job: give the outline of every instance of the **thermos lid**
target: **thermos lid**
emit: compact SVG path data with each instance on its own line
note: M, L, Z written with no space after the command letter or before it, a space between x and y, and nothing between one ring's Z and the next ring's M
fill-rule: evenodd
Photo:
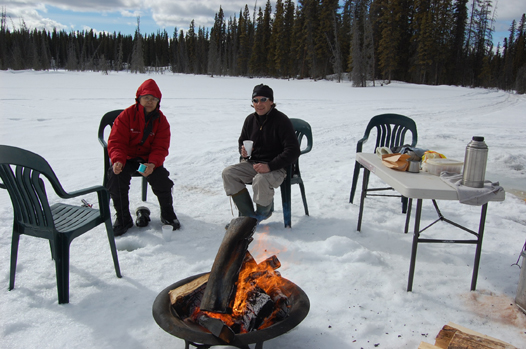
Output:
M484 141L484 137L478 136L473 136L472 140L477 141Z

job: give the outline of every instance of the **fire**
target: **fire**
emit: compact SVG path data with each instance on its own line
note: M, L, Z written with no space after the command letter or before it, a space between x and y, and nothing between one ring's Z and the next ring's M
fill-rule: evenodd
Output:
M244 324L243 319L247 318L247 314L256 316L259 314L250 314L253 310L254 306L251 302L258 302L253 299L255 295L264 293L270 298L275 305L275 309L272 309L271 315L266 317L259 326L258 329L262 329L271 325L284 314L283 308L288 308L288 295L283 294L282 287L284 283L280 273L274 269L280 268L281 264L275 255L270 257L258 264L249 252L246 253L236 284L236 292L231 304L232 312L229 314L224 314L205 311L201 311L198 306L191 317L196 320L200 314L205 314L209 317L221 320L227 326L232 327L238 324ZM243 325L241 325L238 333L247 333L249 330Z
M257 287L261 288L265 293L270 294L273 289L282 285L281 274L274 270L281 266L279 260L274 256L273 256L259 264L254 259L251 255L247 252L238 280L236 284L236 294L232 311L234 317L243 315L246 311L247 307L247 295Z

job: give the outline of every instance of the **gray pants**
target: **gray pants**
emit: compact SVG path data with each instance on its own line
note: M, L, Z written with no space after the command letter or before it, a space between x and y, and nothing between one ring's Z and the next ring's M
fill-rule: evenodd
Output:
M254 191L253 201L260 206L267 206L271 204L274 196L274 188L278 188L286 177L286 170L284 169L275 170L268 173L257 173L253 168L253 164L246 161L241 161L240 163L232 165L224 169L222 173L223 182L225 191L228 196L235 194L246 188L246 184L252 183L253 193Z

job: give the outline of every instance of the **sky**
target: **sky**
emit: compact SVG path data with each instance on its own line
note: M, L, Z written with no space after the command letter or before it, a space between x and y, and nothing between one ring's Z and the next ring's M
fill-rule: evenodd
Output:
M136 89L145 79L154 78L162 92L161 109L170 123L171 145L164 165L174 183L174 207L182 226L170 239L163 239L158 201L149 186L147 202L141 201L139 178L133 178L130 191L130 211L144 205L151 210L151 223L145 228L134 227L116 240L122 278L116 278L104 225L100 225L72 241L70 265L70 304L58 305L54 266L47 240L24 236L20 238L15 287L8 292L10 251L13 213L8 193L0 188L0 347L12 349L45 349L184 348L184 341L165 332L155 323L151 309L156 296L169 285L188 277L210 271L225 232L224 225L237 215L223 189L221 173L226 166L238 162L237 142L245 116L252 112L250 100L253 87L263 82L273 88L277 108L292 118L300 118L312 125L313 149L299 158L310 216L305 216L298 184L292 186L292 229L284 228L280 188L275 191L275 214L258 226L249 250L258 263L275 254L281 262L280 274L303 289L310 301L309 314L295 329L264 344L264 348L289 349L347 348L354 349L416 349L421 341L432 344L443 326L452 322L523 348L526 341L526 316L515 304L520 272L526 272L526 260L522 270L516 265L526 238L526 157L522 156L526 134L526 96L492 89L418 85L397 82L355 89L350 82L250 78L173 74L149 74L49 71L0 71L0 143L29 150L46 158L67 193L102 184L104 154L96 136L101 117L108 111L133 105ZM484 136L489 149L486 179L499 182L506 190L505 201L489 202L476 291L470 291L475 249L473 244L419 244L412 292L406 292L413 234L404 234L405 215L401 211L400 197L366 198L361 232L356 231L361 190L361 176L353 205L349 201L356 146L372 116L385 113L400 113L412 118L418 126L418 148L435 150L453 160L463 161L466 146L473 136ZM455 200L436 202L445 218L476 230L480 217L480 206L464 205ZM472 239L471 235L441 221L421 234L423 238ZM429 200L423 200L421 228L438 218ZM81 205L81 198L62 200L45 184L50 202ZM386 186L373 172L368 183L374 188ZM365 153L374 151L374 130L364 148ZM96 194L81 197L98 207ZM410 176L426 176L420 173L406 173Z
M96 32L106 31L132 35L137 27L137 16L140 16L140 27L142 33L150 34L165 29L171 37L175 28L186 30L193 19L196 27L212 27L215 15L221 6L227 18L239 15L247 4L252 15L255 4L263 9L267 1L261 0L248 3L244 0L230 0L226 1L216 0L149 0L145 1L133 0L102 0L90 1L68 0L3 0L0 4L1 8L5 10L9 18L7 25L19 27L22 19L29 28L45 28L49 30L55 27L60 30L87 30L92 29ZM522 14L526 12L526 0L494 0L493 5L497 9L494 39L495 44L499 42L503 43L504 38L510 36L508 31L513 19L519 21ZM276 1L270 1L273 6Z

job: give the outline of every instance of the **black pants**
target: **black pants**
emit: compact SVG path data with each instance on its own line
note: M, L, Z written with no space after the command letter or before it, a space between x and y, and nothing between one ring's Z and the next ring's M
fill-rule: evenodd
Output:
M135 159L129 159L126 163L121 173L117 175L113 172L113 168L110 167L107 174L108 176L107 187L111 196L117 216L120 222L124 222L130 218L129 205L129 190L132 175L136 173L139 167L141 162ZM169 177L169 172L162 166L155 168L153 172L146 178L152 189L153 193L157 196L160 206L162 217L168 220L172 220L177 218L173 208L172 190L174 183Z

